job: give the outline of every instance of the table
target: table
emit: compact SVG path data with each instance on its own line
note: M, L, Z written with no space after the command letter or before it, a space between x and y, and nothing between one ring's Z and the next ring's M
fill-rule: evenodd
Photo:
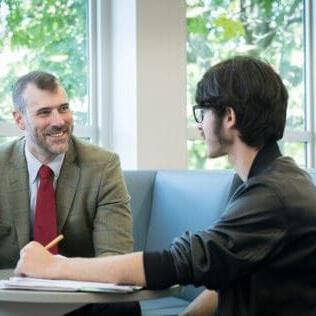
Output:
M147 299L151 299L178 294L181 288L177 286L164 290L155 291L147 290L142 290L131 293L95 293L73 292L56 292L13 290L0 290L0 316L44 316L55 316L62 315L78 308L86 304L93 303L106 303L138 301ZM0 270L0 279L4 279L13 275L13 270Z

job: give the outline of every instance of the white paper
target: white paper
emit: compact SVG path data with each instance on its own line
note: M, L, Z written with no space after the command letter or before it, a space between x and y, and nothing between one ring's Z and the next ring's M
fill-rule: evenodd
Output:
M141 289L141 286L127 285L118 285L110 283L90 282L77 281L63 280L59 280L41 279L25 277L12 277L8 280L0 280L0 289L15 289L28 290L51 291L72 291L95 292L125 293L130 293L137 290Z

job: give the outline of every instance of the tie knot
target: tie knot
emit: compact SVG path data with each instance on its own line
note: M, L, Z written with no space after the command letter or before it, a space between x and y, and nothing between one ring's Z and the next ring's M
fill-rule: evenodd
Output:
M39 170L39 175L40 179L50 179L54 173L53 172L50 167L46 166L47 165L42 165Z

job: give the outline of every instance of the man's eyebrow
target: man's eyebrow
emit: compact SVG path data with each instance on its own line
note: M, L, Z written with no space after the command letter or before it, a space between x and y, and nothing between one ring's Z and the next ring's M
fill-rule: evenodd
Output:
M60 103L59 107L67 105L68 106L69 106L69 102L66 102L61 104Z
M39 109L36 110L36 114L37 113L44 111L51 110L51 108L47 106L48 107L43 107Z

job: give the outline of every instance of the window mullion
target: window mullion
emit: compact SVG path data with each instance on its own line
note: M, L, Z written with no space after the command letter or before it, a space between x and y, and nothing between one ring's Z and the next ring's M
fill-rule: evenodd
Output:
M305 92L305 111L306 129L310 134L310 142L308 142L307 153L307 167L312 168L316 168L315 157L316 154L315 149L315 113L313 105L316 104L315 95L314 91L316 87L315 78L314 74L316 70L315 63L315 43L314 45L316 39L315 35L315 31L316 21L314 21L315 11L316 7L313 3L313 0L305 0L304 4L305 6L305 19L304 23L305 29Z

